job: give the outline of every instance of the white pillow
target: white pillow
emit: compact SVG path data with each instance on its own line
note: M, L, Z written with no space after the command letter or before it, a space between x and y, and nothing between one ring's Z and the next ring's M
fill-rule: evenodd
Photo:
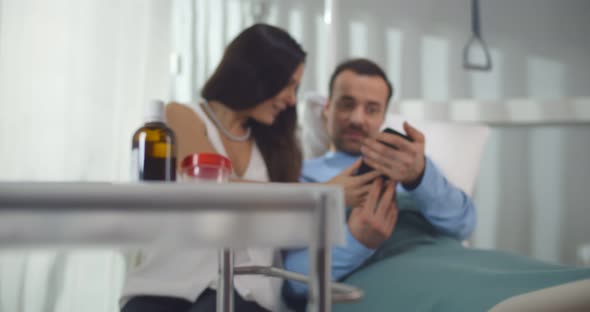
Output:
M444 122L420 120L406 120L412 125L423 133L426 138L426 153L441 170L450 182L461 189L468 195L472 195L479 170L485 144L490 132L490 128L482 124ZM302 147L306 159L320 156L328 150L329 140L321 113L327 98L317 94L308 94L303 100L299 107L300 115L299 123L302 130ZM404 117L387 113L383 128L390 127L404 133L403 126Z
M323 109L326 102L327 98L321 95L314 93L309 93L304 96L302 101L297 105L298 113L298 122L300 130L302 148L305 160L321 156L329 149L329 140L322 114Z
M403 133L403 121L406 120L415 128L419 130L425 135L426 141L425 149L426 153L445 175L450 182L461 189L470 196L473 194L476 180L480 168L480 164L484 149L490 130L487 126L479 124L466 124L447 122L443 122L420 120L408 120L401 115L388 114L384 124Z

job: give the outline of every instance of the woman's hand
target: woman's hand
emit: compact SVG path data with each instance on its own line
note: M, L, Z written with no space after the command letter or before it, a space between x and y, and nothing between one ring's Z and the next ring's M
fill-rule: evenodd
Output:
M395 227L398 217L398 208L395 200L396 192L396 184L391 180L383 182L381 178L377 178L370 186L370 191L366 201L353 209L348 221L349 230L354 237L367 248L376 249L380 247L382 243L390 237Z
M327 182L328 185L337 185L342 187L344 191L346 207L356 207L362 203L369 192L371 187L370 182L381 174L375 170L358 176L355 175L363 160L358 159L354 164L347 168L341 173Z

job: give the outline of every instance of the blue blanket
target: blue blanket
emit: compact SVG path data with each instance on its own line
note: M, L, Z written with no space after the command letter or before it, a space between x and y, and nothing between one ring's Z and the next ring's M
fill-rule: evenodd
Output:
M413 207L411 202L404 202L405 209L401 210L398 223L390 239L360 268L344 279L346 283L360 287L365 291L365 297L360 303L336 304L333 310L338 312L353 311L426 311L486 311L501 301L510 297L543 288L590 277L590 268L578 268L545 263L533 259L499 251L464 248L458 240L439 234Z

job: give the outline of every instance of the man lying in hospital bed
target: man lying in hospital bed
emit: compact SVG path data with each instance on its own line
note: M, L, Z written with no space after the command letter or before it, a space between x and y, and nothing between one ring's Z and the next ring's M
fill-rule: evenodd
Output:
M361 303L337 305L335 311L488 311L590 311L590 269L586 269L549 264L504 252L466 248L457 239L444 234L420 214L411 196L401 196L398 192L397 207L400 212L393 234L360 266L343 278L347 283L363 288L366 296ZM427 137L426 153L452 183L463 190L468 196L472 192L485 140L489 132L488 128L478 125L452 125L441 123L414 122L413 125ZM307 159L323 155L332 144L333 133L326 132L326 123L343 122L336 114L331 114L323 107L328 99L316 95L307 98L301 106L302 138ZM293 290L302 285L288 283L285 287L286 300L302 307L301 293ZM383 124L400 130L403 120L400 116L387 115ZM318 171L317 164L327 159L328 156L307 161L303 175L309 170ZM347 94L353 105L365 105L352 94ZM288 257L286 263L287 268L291 269Z

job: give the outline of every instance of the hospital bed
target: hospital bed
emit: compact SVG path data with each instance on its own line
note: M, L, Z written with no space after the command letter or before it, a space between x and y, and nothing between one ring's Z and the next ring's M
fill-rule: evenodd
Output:
M336 305L335 311L495 311L590 311L590 269L551 264L510 253L472 248L469 241L460 242L440 234L417 212L413 202L409 197L397 197L401 215L392 236L367 263L343 280L364 290L365 296L361 302L345 305ZM415 127L423 132L426 138L426 153L452 183L469 195L473 195L485 144L491 129L484 124L474 122L464 123L410 119L388 112L384 125L401 131L402 121L407 120ZM307 94L299 107L301 135L306 158L316 157L326 152L329 144L322 113L326 98L319 93Z

